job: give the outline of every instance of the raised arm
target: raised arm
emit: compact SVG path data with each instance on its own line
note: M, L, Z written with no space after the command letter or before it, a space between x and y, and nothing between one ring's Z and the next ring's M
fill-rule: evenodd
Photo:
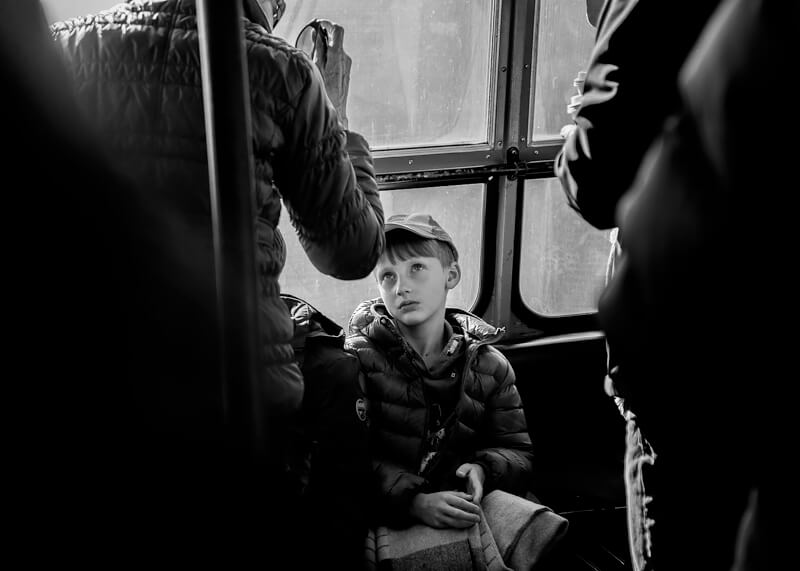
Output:
M631 185L642 158L668 115L678 107L677 73L718 0L699 0L689 8L682 9L669 2L633 2L629 0L609 0L601 13L595 45L589 62L581 101L574 116L574 126L564 132L566 137L563 147L556 159L555 172L560 179L570 205L588 222L597 228L606 229L616 227L615 214L618 201Z
M383 247L383 213L371 153L367 142L360 134L344 129L347 122L345 111L349 81L350 59L342 48L342 34L336 27L330 32L333 42L327 49L326 63L322 70L306 56L295 58L289 64L304 68L296 71L307 80L284 128L287 153L275 162L275 177L286 206L303 247L314 266L323 273L342 279L358 279L366 276L373 267Z

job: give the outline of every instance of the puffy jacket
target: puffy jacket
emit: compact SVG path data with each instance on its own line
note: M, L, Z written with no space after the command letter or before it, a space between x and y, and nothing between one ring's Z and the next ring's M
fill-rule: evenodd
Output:
M456 334L463 335L466 350L455 356L453 365L462 371L453 424L446 446L449 451L436 470L436 476L422 475L420 468L431 407L419 369L426 370L419 356L402 337L393 320L379 299L360 303L349 322L347 344L357 352L365 376L371 426L373 467L378 481L381 507L388 520L398 524L405 523L412 498L418 493L452 488L458 481L453 474L463 462L476 462L485 468L487 490L496 488L523 495L528 488L532 467L532 447L520 396L516 388L514 372L505 357L490 344L499 340L505 332L464 311L450 308L446 309L446 319Z
M344 130L326 94L320 72L307 56L258 24L247 20L243 21L252 109L252 147L255 173L258 304L262 364L261 389L262 403L272 418L299 409L303 391L302 377L291 352L292 323L279 294L278 278L285 263L285 244L278 228L282 198L307 255L318 270L339 279L358 279L369 273L383 246L382 213L368 143L358 134ZM118 166L174 220L174 226L186 235L186 263L201 269L206 279L213 283L213 252L203 100L195 0L167 0L162 2L132 1L103 12L54 24L50 30L63 51L81 104L117 160ZM213 308L213 298L203 302Z
M319 493L318 489L334 487L329 480L363 480L344 484L349 487L357 484L356 490L364 491L363 478L368 469L366 404L359 363L354 353L344 348L345 336L343 329L305 301L289 294L282 293L281 297L290 313L294 326L293 348L305 379L305 389L297 443L292 451L296 458L297 482L304 492ZM325 474L314 481L313 474ZM350 508L356 509L351 499ZM333 501L341 501L340 495Z
M292 513L303 530L310 521L326 521L328 525L323 533L314 533L315 548L303 556L305 566L296 561L292 565L310 569L325 568L331 560L348 569L358 569L363 560L363 545L368 529L370 506L369 484L371 476L368 448L369 434L359 361L353 353L344 349L345 335L343 329L302 299L286 294L281 294L296 327L292 344L305 379L305 391L298 429L292 443L294 484L299 485L302 493Z

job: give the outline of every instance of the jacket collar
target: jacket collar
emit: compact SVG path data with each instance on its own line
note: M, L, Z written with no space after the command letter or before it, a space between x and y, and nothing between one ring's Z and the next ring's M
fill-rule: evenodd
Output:
M381 344L385 344L400 335L395 323L382 301L378 298L362 302L355 309L348 323L348 335L363 334ZM454 308L446 308L445 319L455 330L461 330L468 342L481 344L494 343L500 340L505 333L505 328L493 326L477 316L465 310Z

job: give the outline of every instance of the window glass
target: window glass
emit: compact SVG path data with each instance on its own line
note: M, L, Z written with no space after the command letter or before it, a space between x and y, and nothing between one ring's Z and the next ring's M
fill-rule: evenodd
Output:
M572 121L566 110L571 97L578 93L573 83L579 72L585 70L594 44L595 30L589 23L586 0L540 0L538 38L536 42L534 96L531 102L529 133L529 141L545 139L560 138L560 127Z
M41 4L44 10L47 22L51 24L55 22L75 17L96 13L102 10L109 9L122 0L41 0Z
M448 305L469 310L477 300L479 292L483 238L483 218L485 199L485 186L479 184L431 188L382 191L381 198L386 218L393 214L423 212L430 213L452 237L458 250L462 274L462 282L448 295ZM284 209L279 226L287 245L287 263L279 279L282 291L304 299L342 326L346 326L353 309L363 300L379 297L376 280L372 275L357 281L345 281L333 279L320 273L308 260Z
M558 178L543 179L525 181L520 258L520 292L525 305L538 315L555 316L593 312L597 311L597 301L604 286L607 266L612 249L612 237L616 235L616 231L600 231L592 227L568 206Z
M286 2L286 11L275 32L292 44L305 24L315 18L327 18L345 27L344 48L353 59L347 112L351 128L365 136L373 149L481 143L489 142L491 77L494 78L492 51L494 0L303 0Z

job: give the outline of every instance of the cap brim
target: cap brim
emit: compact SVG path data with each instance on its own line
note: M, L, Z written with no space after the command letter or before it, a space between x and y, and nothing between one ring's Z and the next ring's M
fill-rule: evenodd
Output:
M425 238L432 239L441 240L441 238L432 232L415 226L409 225L399 224L391 222L387 222L384 226L384 233L394 230L404 230Z

